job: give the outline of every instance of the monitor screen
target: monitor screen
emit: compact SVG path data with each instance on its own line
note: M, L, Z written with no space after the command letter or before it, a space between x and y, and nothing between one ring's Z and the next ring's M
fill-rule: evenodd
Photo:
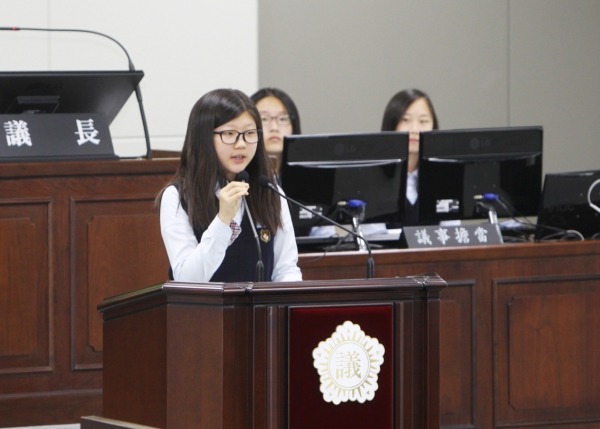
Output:
M445 220L460 220L486 218L488 211L482 209L478 203L482 194L497 194L506 204L506 208L497 202L492 203L499 217L509 217L513 215L535 216L538 212L542 181L542 153L543 131L541 127L517 127L511 128L454 130L438 130L420 133L419 171L418 176L418 208L420 222L433 224Z
M85 71L67 72L51 71L37 72L0 72L0 114L41 113L105 113L109 126L134 91L145 74L141 71Z
M585 238L589 238L600 232L600 170L590 171L546 174L545 178L541 204L537 224L536 238L541 239L550 235L555 235L557 229L564 230L575 230L582 234Z
M408 155L408 134L397 132L380 132L376 133L311 135L294 135L285 137L280 179L282 188L289 197L336 221L347 223L340 208L349 200L359 200L366 203L364 223L385 222L394 222L402 215L406 194L407 159ZM291 206L292 217L295 227L306 227L326 224L308 212Z

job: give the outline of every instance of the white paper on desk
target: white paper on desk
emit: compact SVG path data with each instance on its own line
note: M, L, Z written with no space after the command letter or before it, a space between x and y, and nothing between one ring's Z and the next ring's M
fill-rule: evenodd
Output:
M390 229L388 230L388 234L393 235L397 235L399 240L399 237L400 239L403 230L402 228L398 228L396 229Z
M384 223L373 223L371 224L361 224L362 233L365 237L369 236L376 235L388 234L388 231ZM325 237L338 236L340 235L340 231L337 230L335 226L331 225L321 226L311 228L309 235L316 237ZM345 235L347 232L341 230L341 235ZM348 229L352 229L351 225L347 225Z
M449 227L456 226L461 226L461 220L442 220L444 221L440 221L439 224L441 226Z
M312 227L309 233L309 236L318 237L329 237L338 235L335 226L331 225L328 225L324 226Z
M523 222L513 219L508 219L508 220L501 222L500 225L505 228L519 228L523 226Z
M363 236L379 235L388 233L385 223L369 223L365 224L361 225Z

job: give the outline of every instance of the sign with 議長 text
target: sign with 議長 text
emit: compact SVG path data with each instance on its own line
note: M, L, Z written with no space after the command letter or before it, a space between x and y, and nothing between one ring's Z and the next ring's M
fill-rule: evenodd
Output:
M63 114L37 114L25 113L23 114L0 115L0 162L54 161L69 160L119 159L114 152L108 124L103 113Z

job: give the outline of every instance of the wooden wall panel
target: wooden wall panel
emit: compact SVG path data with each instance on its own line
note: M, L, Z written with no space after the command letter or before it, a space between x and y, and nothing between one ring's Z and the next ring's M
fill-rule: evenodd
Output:
M229 388L233 385L226 379L235 376L248 360L244 352L236 356L235 346L225 340L223 333L227 326L236 325L230 320L235 316L233 311L216 307L204 307L189 305L168 305L168 329L166 338L168 343L163 349L167 356L167 375L166 386L162 388L165 393L168 415L166 426L155 425L159 427L234 428L243 427L244 421L239 419L243 405L232 399L239 397L235 393L244 395L244 405L248 402L245 392L232 392ZM171 389L167 391L167 386L184 385L190 381L191 389ZM229 421L230 425L219 425L221 419ZM221 401L223 397L233 398L226 404ZM195 424L178 425L177 422L194 422ZM198 371L190 371L189 368L198 368ZM127 421L137 421L132 419L123 419ZM202 388L211 385L210 389ZM185 403L184 407L176 406ZM107 411L106 416L111 416Z
M395 332L403 334L397 336L397 340L394 345L395 349L394 352L395 356L400 357L394 364L394 382L396 386L401 386L402 395L395 395L394 412L394 426L400 428L404 426L411 427L413 422L413 418L412 414L406 411L413 408L412 395L413 374L411 370L413 363L412 355L410 352L410 347L413 338L403 333L412 331L412 326L413 308L412 303L404 302L396 302L394 305L394 314Z
M96 308L104 298L133 291L154 284L168 280L168 261L161 237L157 210L154 206L154 195L132 197L124 196L119 198L106 196L71 199L72 241L72 266L73 275L72 294L75 304L73 308L73 331L74 353L73 366L75 370L85 370L102 367L102 318Z
M167 322L168 312L166 307L154 308L149 311L135 313L130 318L107 322L104 326L106 338L110 341L106 345L109 352L104 355L104 364L108 371L119 372L122 376L107 387L109 394L103 405L103 409L111 418L163 428L166 427L165 411L167 406L166 400L167 396L166 389L168 373L166 349L167 339ZM139 406L130 406L125 411L121 405L127 401L127 389L137 385L144 384L138 389L141 399ZM152 378L144 380L141 375L147 372L153 374ZM146 409L142 404L154 404ZM138 338L144 338L145 342L139 343ZM151 356L155 359L145 359L144 356Z
M289 309L283 306L268 306L267 333L267 415L269 417L267 424L267 429L272 429L285 428L285 423L288 417L287 411L288 398L285 379L286 371L285 363L290 361L287 359L288 351L284 344L288 344L289 332L282 328L286 326L289 328Z
M50 285L49 241L48 237L49 209L49 201L5 201L0 202L0 241L3 251L0 255L0 281L3 286L0 291L0 374L10 374L51 371L53 351L51 347L50 311L52 307Z
M253 348L252 353L254 377L258 380L267 380L267 365L257 365L258 362L267 362L268 350L268 306L255 306L253 309ZM252 417L252 425L256 428L267 429L267 405L268 401L267 382L263 383L253 383L251 394L255 402L254 406L255 410ZM257 406L261 403L261 407Z
M165 251L157 246L148 246L147 242L156 243L160 240L159 218L154 214L143 214L94 216L88 224L88 285L89 297L88 301L89 345L96 351L102 351L101 317L96 307L104 298L136 290L151 284L168 280L167 272L168 268ZM131 255L139 255L130 263Z
M428 364L426 367L426 373L424 377L424 384L429 386L429 396L425 403L425 427L438 429L441 425L441 409L440 402L441 392L440 388L441 382L441 375L440 370L441 366L440 345L441 340L440 335L441 321L440 317L441 309L440 295L438 292L437 297L429 296L429 298L437 298L428 300L424 303L426 307L426 330L427 334L426 345L426 353ZM435 397L435 400L430 399ZM427 397L427 395L422 396Z
M441 416L446 426L474 427L473 404L476 395L474 367L475 335L474 313L475 293L475 281L469 282L450 282L447 289L443 290L443 298L441 302L440 355L440 370L443 376L440 383L441 399Z
M550 279L546 278L503 280L495 283L494 317L495 321L494 331L497 347L495 364L497 425L507 427L528 424L542 424L549 420L568 424L600 417L600 342L596 340L600 337L600 276L585 277L575 276Z
M101 327L88 324L96 316L95 301L100 302L105 296L94 297L89 301L88 292L109 293L116 286L114 294L122 291L123 278L127 281L129 273L140 280L140 287L166 280L167 263L158 227L158 214L153 205L153 198L169 180L177 167L179 160L62 162L2 164L0 171L0 427L30 426L54 424L77 423L81 415L102 414L101 351L95 351L93 347L101 349Z

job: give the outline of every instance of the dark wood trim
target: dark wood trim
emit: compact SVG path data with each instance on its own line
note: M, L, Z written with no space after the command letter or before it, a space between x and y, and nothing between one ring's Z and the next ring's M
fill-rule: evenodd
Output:
M0 180L24 178L55 177L82 176L104 176L128 174L174 174L175 171L179 164L179 159L168 158L160 159L153 160L145 160L139 159L131 160L109 161L73 161L51 162L27 163L2 163L2 167L0 170Z
M163 150L152 150L152 158L154 159L167 158L178 158L178 160L181 156L181 151Z

